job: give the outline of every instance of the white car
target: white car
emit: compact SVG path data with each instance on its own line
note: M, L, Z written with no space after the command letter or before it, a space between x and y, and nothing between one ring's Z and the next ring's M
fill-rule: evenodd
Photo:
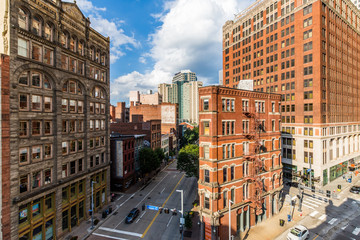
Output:
M294 226L296 227L291 228L287 236L287 240L304 240L309 238L309 231L306 227L301 225Z

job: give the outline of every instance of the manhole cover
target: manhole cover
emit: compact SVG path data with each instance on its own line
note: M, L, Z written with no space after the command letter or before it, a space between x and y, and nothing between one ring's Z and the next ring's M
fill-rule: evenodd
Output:
M186 237L191 238L192 234L192 231L185 231L184 233L184 237Z

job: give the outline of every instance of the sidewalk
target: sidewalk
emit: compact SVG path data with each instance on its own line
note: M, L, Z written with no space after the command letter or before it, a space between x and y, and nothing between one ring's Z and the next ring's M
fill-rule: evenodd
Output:
M269 219L267 219L261 223L257 225L252 227L246 232L242 233L241 238L239 239L254 240L270 240L274 239L282 233L295 225L309 213L309 210L303 209L302 216L298 211L298 206L292 207L287 204L284 204L284 206L279 213ZM292 210L292 221L287 223L287 216L290 212ZM285 220L285 225L281 227L280 224L280 219Z

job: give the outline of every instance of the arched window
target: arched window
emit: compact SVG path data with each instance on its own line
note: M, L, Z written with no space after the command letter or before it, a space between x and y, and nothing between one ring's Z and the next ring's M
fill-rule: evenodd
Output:
M77 44L77 40L76 36L72 36L70 40L70 50L76 52L77 48L76 50Z
M21 8L19 8L18 23L20 28L27 30L28 30L28 22L29 16L27 12Z
M62 47L67 48L68 46L68 41L69 35L65 32L64 32L60 34L60 43Z
M100 62L100 51L99 49L96 53L95 57L95 61L98 62Z
M275 183L276 175L274 174L272 178L272 189L275 189Z
M40 17L38 16L34 16L34 18L32 20L32 32L37 35L39 36L43 35L41 34L42 28L42 21Z
M272 139L272 150L275 150L275 139Z
M271 167L273 170L275 166L275 156L272 156Z
M71 93L72 94L83 95L83 92L81 84L74 80L70 80L66 82L65 82L62 89L63 92Z
M44 36L48 41L52 41L53 39L53 25L50 23L46 23L44 29Z
M80 55L84 55L84 43L81 39L78 44L78 52Z
M52 87L47 75L37 71L27 71L23 73L22 73L19 78L18 83L21 85L29 86L37 88L42 88L50 90L52 89Z
M248 193L248 184L247 183L243 185L243 198L244 200L248 199L249 194Z
M90 49L90 54L89 52L90 55L89 56L91 60L94 60L95 50L96 49L92 46Z
M266 191L266 187L265 178L264 178L261 180L262 184L262 190L265 191Z
M101 63L104 67L106 64L106 55L104 52L101 56Z

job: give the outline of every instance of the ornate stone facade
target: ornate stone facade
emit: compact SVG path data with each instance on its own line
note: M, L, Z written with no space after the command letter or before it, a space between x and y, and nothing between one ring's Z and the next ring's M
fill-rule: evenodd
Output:
M84 220L88 218L91 200L91 182L94 181L94 197L95 211L99 211L109 200L110 191L109 184L110 175L109 168L110 152L109 133L109 54L110 40L90 27L90 20L84 16L75 3L61 2L61 0L14 0L10 2L9 55L10 59L9 110L9 136L10 153L2 159L7 157L10 163L9 208L8 216L3 214L3 239L60 239ZM7 225L5 219L10 221Z

